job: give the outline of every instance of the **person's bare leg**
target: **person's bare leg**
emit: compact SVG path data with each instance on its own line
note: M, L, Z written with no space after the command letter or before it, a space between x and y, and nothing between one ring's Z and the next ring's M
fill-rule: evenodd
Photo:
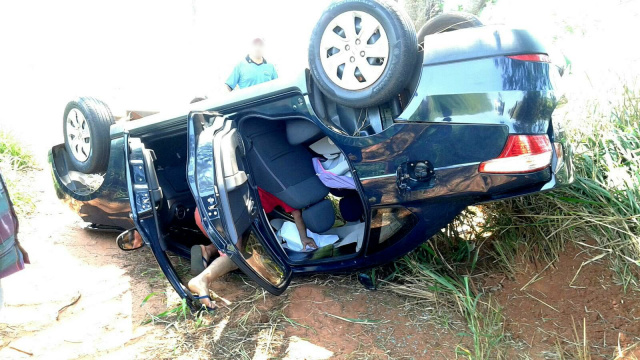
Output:
M227 256L220 256L213 261L204 271L197 276L191 279L188 284L188 287L191 292L200 296L209 295L209 284L227 273L237 269L237 267L233 261ZM211 301L205 298L200 300L205 306L212 307Z
M207 262L216 254L218 250L216 246L212 244L208 244L210 245L200 245L202 249L202 253Z

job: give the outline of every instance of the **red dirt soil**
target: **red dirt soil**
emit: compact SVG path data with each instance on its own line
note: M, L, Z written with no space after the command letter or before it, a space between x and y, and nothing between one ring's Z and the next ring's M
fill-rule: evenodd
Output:
M204 318L204 326L194 329L192 315L185 321L172 318L164 323L141 325L142 320L176 306L170 297L175 297L148 250L124 253L115 246L114 235L78 230L79 218L55 198L48 174L43 169L28 179L38 189L35 212L21 222L21 238L33 262L26 270L3 280L7 303L0 321L0 359L67 358L223 358L244 352L254 358L316 359L379 358L451 359L456 357L456 346L469 339L457 335L467 327L454 313L444 320L429 306L384 290L371 292L360 286L354 276L332 277L322 276L295 280L283 296L277 297L264 293L242 275L228 275L214 284L213 290L233 303ZM619 343L624 348L638 341L640 326L635 320L640 316L639 304L632 293L625 293L608 266L607 256L583 266L571 287L571 283L581 264L599 254L594 249L590 255L570 246L555 264L540 275L540 279L521 291L522 287L545 266L522 264L523 271L513 282L490 274L485 288L503 287L494 294L503 307L506 320L505 331L519 342L528 344L522 351L537 359L556 351L557 341L570 357L577 350L570 342L581 342L583 318L587 325L586 334L593 357L613 358ZM80 293L82 297L58 316L58 310L71 302ZM261 356L260 338L272 339ZM373 324L354 323L353 319L368 320ZM141 306L144 298L153 293L158 293ZM216 331L223 334L216 340ZM574 336L574 322L578 337ZM29 352L32 356L14 349Z
M502 289L494 295L503 309L506 320L506 331L512 334L515 339L523 341L531 347L529 353L536 358L544 358L544 351L557 351L559 345L567 353L576 355L578 351L575 344L582 346L585 334L591 356L595 358L612 358L619 355L618 344L622 350L640 341L640 322L636 321L640 315L640 302L630 287L625 294L623 287L615 284L619 281L609 267L607 256L600 259L586 263L602 252L583 245L579 247L571 245L559 257L558 261L539 275L538 280L521 290L528 282L546 266L534 266L530 264L523 264L524 272L517 275L514 281L505 280L501 282ZM628 352L627 356L633 359L633 350ZM590 254L583 250L590 250Z
M363 289L344 287L331 288L324 286L305 286L294 288L289 295L290 303L285 310L285 315L303 326L285 328L286 335L309 339L333 352L336 359L365 357L374 358L400 357L419 358L455 358L455 349L460 339L448 330L437 327L433 324L420 323L420 319L416 319L416 314L408 314L404 307L405 301L396 295L381 291L370 292ZM380 321L372 325L358 324L334 317L337 316L346 319L352 319Z

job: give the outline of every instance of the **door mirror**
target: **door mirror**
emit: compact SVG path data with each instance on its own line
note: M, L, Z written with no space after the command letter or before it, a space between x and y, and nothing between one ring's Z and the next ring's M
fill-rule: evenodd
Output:
M116 243L119 248L124 251L130 251L138 249L142 247L144 243L141 237L138 233L136 229L130 229L120 234L116 239Z

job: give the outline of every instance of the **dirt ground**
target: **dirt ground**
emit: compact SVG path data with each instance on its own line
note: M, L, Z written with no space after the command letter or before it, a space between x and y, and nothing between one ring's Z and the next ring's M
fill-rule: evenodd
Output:
M165 311L176 308L178 301L147 249L125 253L116 248L114 234L85 231L79 218L55 197L48 172L40 169L23 180L34 190L36 211L21 219L20 238L33 260L26 270L2 280L6 304L0 315L0 359L73 359L96 358L119 359L197 358L374 359L455 359L457 347L469 342L465 323L458 315L385 290L367 291L351 276L319 276L296 279L283 296L275 297L263 291L240 273L230 274L215 284L213 290L230 302L217 301L220 309L214 314L160 316ZM513 340L515 358L558 358L558 348L570 355L576 354L583 341L583 320L587 324L586 337L593 358L614 358L619 344L622 350L638 341L640 305L632 293L625 294L601 259L589 262L576 274L581 264L599 254L588 247L568 248L555 267L522 265L523 272L513 282L495 274L487 276L485 288L495 289L492 295L503 307L505 332ZM537 279L521 290L538 273Z
M21 219L20 238L33 261L26 270L2 280L6 302L0 318L0 359L48 358L63 359L88 358L170 358L183 356L191 358L223 358L232 354L257 358L276 356L292 359L305 359L382 357L450 358L458 341L445 326L437 326L430 319L429 308L421 314L413 314L415 300L402 298L384 291L370 292L361 287L353 276L308 278L296 280L283 296L276 297L264 292L240 274L232 274L215 284L214 291L231 302L212 315L202 315L202 324L198 327L183 323L160 319L154 323L142 325L145 320L176 306L176 296L164 279L149 250L124 253L116 247L114 234L81 230L81 220L55 197L47 172L42 169L23 181L32 183L37 194L35 212ZM263 337L274 342L261 350ZM274 333L265 335L260 330L272 328ZM193 344L184 344L185 339L191 339ZM155 294L141 305L149 294ZM182 336L191 331L190 338ZM178 330L185 327L185 334Z
M370 292L359 285L353 276L304 278L296 280L283 296L276 297L264 292L240 274L232 274L215 284L214 291L232 302L212 315L202 315L202 325L195 327L189 322L159 319L154 323L142 325L145 320L176 306L176 296L164 279L149 250L124 253L116 247L114 234L81 230L81 220L55 197L47 171L42 169L26 178L36 190L36 211L20 221L20 239L30 255L32 263L26 270L2 280L5 296L5 306L0 315L0 359L50 358L61 359L92 358L224 358L232 354L257 358L275 356L293 359L305 359L382 357L451 358L458 339L450 334L445 326L437 326L430 319L429 308L421 314L413 314L415 300L402 298L384 291ZM265 347L259 342L264 338L274 342ZM272 328L273 333L265 336L261 330ZM149 294L156 294L141 305ZM353 323L362 320L370 324Z
M494 288L501 288L494 295L502 306L506 320L505 327L507 332L512 335L514 340L524 343L531 355L549 356L553 353L566 352L570 354L587 353L593 357L606 359L615 357L634 358L640 356L640 351L633 346L640 340L640 302L637 298L637 293L629 288L626 293L609 267L605 254L587 242L569 246L552 266L545 264L521 264L523 272L517 275L515 281L508 281L492 275L487 285Z

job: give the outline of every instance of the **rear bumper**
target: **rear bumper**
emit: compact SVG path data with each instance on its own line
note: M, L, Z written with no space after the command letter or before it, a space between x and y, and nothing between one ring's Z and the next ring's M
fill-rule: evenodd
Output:
M555 180L555 184L549 184L550 188L569 185L574 182L573 148L571 144L565 141L560 141L559 143L562 147L562 154L557 154L555 148L552 160L552 167Z
M63 144L57 145L50 149L48 158L51 169L53 183L57 197L65 203L74 211L79 214L83 221L98 225L113 227L121 229L132 229L133 224L129 216L131 211L124 170L123 147L122 137L111 141L111 154L107 171L104 175L87 175L79 172L74 169Z

